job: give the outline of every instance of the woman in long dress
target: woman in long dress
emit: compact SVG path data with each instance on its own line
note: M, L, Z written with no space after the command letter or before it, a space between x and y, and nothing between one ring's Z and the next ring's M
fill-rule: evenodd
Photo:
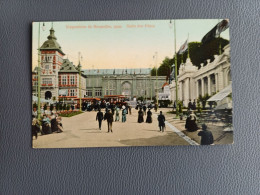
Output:
M120 120L119 115L119 108L117 106L116 110L116 114L115 121L119 121Z
M194 132L192 131L197 131L198 129L198 127L196 123L196 116L193 112L192 110L191 113L189 117L189 119L187 119L185 127L187 128L187 131Z
M146 123L152 123L152 111L151 113L150 108L147 113Z
M143 111L141 107L140 110L138 112L138 123L140 123L144 122L143 114L144 116Z
M56 116L54 113L52 113L51 118L51 128L52 132L56 132L58 130Z

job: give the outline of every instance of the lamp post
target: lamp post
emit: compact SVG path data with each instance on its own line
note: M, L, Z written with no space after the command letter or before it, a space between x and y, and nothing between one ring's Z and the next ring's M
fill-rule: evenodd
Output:
M40 44L40 23L39 21L38 34L38 65L37 69L38 75L38 81L37 88L38 98L37 113L37 117L40 121L41 113L40 100L41 96L40 87L41 84L40 83L41 65L41 59ZM43 26L42 29L44 32L45 28L45 24L43 22Z
M175 85L176 89L176 116L180 115L179 114L178 103L178 85L177 70L177 60L176 45L176 28L175 19L173 23L174 27L174 40L175 56L175 79L176 87ZM172 22L170 19L170 28L172 28Z
M82 106L81 91L81 67L80 60L81 56L80 55L80 51L79 53L79 63L78 67L79 71L79 97L80 111L82 111Z
M158 71L157 62L158 56L158 52L155 52L155 55L156 59L155 57L156 71L156 101L158 107Z

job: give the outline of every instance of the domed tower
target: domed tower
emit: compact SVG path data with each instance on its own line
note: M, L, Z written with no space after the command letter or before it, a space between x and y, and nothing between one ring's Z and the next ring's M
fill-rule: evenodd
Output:
M63 58L65 54L63 52L58 42L56 41L57 39L54 34L55 30L54 32L53 26L50 30L50 35L46 38L49 38L43 44L40 48L41 56L41 97L43 97L46 99L54 99L58 100L58 88L59 90L58 81L58 72L63 62Z

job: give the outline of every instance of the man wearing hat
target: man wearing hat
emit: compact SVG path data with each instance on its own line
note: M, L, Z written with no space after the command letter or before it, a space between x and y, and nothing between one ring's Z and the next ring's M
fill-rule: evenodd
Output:
M165 124L165 117L162 113L162 111L160 111L160 115L158 115L158 119L160 131L161 133L161 131L164 132Z
M102 113L100 108L99 111L97 113L96 118L96 122L98 119L99 125L99 130L101 130L101 128L103 117L103 111Z
M105 113L104 120L107 120L108 128L108 132L110 132L111 131L112 133L112 128L113 118L113 114L112 114L110 109L109 108L108 112Z
M201 136L201 145L209 145L213 144L214 140L213 142L213 136L211 131L207 130L207 126L204 124L202 124L202 132L201 130L198 134L198 136Z

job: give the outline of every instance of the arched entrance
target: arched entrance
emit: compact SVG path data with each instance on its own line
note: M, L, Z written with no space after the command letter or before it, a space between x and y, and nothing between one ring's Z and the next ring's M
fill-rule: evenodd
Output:
M46 100L51 99L52 95L53 94L49 91L46 91L45 94L45 99L48 99Z
M122 95L126 96L127 98L131 98L131 84L130 83L126 81L126 82L123 83L121 88L122 90Z

